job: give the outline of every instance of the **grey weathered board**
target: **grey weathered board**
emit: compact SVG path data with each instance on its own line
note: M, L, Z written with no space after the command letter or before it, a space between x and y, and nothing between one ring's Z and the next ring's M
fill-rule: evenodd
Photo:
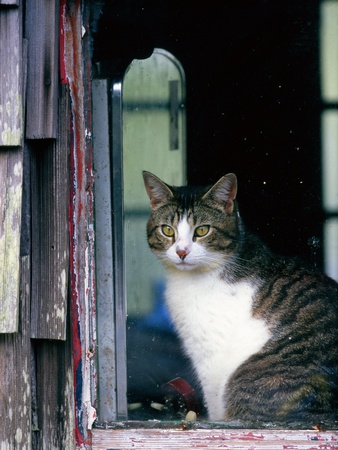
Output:
M7 334L0 334L0 419L1 423L0 438L0 448L6 450L22 450L31 448L31 384L30 367L31 363L30 358L30 323L29 319L30 303L30 257L26 256L21 259L20 308L20 326L17 333Z
M69 169L68 157L69 147L67 130L69 117L69 97L62 92L60 96L60 109L64 112L59 122L59 128L58 133L60 137L57 141L34 141L32 172L32 224L32 306L31 317L32 325L31 334L32 338L45 339L66 339L66 323L68 288L69 266L68 210L69 186ZM66 86L61 88L66 91Z
M23 94L22 90L23 82L23 74L22 67L23 63L22 52L22 32L21 13L20 8L4 6L4 2L0 0L0 58L1 66L0 89L0 147L5 146L18 146L22 144L23 134ZM11 2L5 2L6 5L14 4Z
M59 4L58 0L26 0L26 37L28 40L28 62L27 85L27 106L26 129L26 139L45 139L57 137L57 128L58 110L57 106L58 92L58 44Z
M17 331L18 326L19 293L20 259L20 238L21 216L22 182L22 165L23 155L21 149L4 150L0 148L0 333L12 333Z
M23 53L22 24L22 9L18 2L0 0L0 62L1 66L0 87L0 333L12 333L18 331L19 298L19 286L20 266L19 262L20 250L20 242L23 156L22 151L19 147L23 141L23 121L24 97L25 63L26 59Z

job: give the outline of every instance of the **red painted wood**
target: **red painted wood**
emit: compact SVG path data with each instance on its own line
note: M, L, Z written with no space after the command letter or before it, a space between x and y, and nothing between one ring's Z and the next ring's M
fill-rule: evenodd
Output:
M60 0L60 9L59 32L59 60L60 80L61 84L68 84L68 81L66 73L65 50L65 32L66 10L66 0Z
M93 213L93 171L92 167L90 82L90 59L88 55L83 55L84 41L82 33L83 10L86 9L80 0L61 0L61 20L63 24L61 31L64 41L60 47L64 52L60 59L62 67L61 78L69 84L71 100L72 124L72 139L70 151L70 203L69 218L70 240L70 278L71 300L72 334L75 400L75 428L76 444L79 449L91 444L91 427L96 416L96 412L92 405L91 397L94 368L92 360L96 346L95 337L95 279ZM83 73L84 66L88 73Z

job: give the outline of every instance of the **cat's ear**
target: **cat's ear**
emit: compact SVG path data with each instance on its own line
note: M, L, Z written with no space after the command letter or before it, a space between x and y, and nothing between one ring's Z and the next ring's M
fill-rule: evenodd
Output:
M157 177L151 173L144 170L142 173L147 194L150 200L150 204L151 208L155 210L169 201L173 197L173 193L167 185Z
M203 197L205 199L209 198L220 205L227 213L232 213L234 208L234 201L236 197L237 193L237 178L235 174L231 173L224 176L206 192Z

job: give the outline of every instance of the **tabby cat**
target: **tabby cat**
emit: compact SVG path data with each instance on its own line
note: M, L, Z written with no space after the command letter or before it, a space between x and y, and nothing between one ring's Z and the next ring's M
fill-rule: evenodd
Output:
M236 203L237 181L235 174L226 175L210 188L171 187L149 172L144 171L143 176L146 190L150 199L151 213L147 227L148 244L165 266L167 277L166 300L174 323L186 353L190 358L199 381L210 420L307 421L314 422L338 419L338 284L328 277L297 261L274 255L260 240L245 229Z

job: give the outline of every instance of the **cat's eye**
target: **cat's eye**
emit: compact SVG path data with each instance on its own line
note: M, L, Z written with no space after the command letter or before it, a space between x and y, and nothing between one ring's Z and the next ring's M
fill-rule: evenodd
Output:
M210 229L211 228L207 225L203 225L198 227L195 229L195 236L198 237L203 237L207 235Z
M167 225L162 225L161 229L162 229L163 234L168 237L173 237L175 233L174 229L171 226Z

